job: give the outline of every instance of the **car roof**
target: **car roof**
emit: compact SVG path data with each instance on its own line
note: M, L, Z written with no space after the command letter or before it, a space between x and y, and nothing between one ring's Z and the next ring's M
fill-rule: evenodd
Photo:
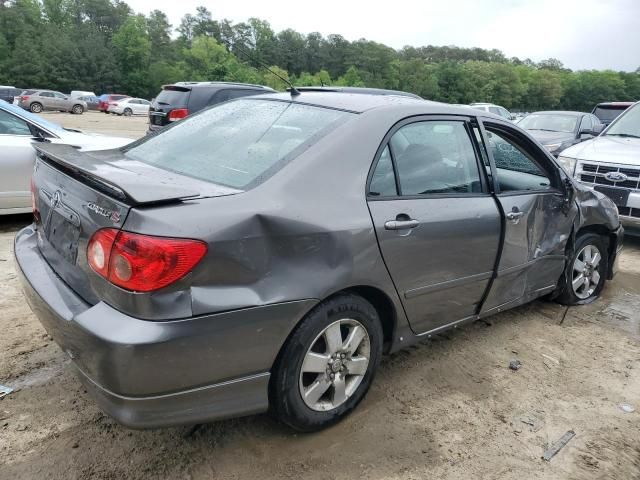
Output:
M528 115L538 114L551 115L556 114L560 115L564 115L579 116L585 115L589 114L585 112L573 111L534 111L536 112L532 112Z
M597 107L606 106L627 106L627 107L632 105L636 102L628 102L624 101L626 102L605 102L599 103L595 106Z
M170 84L163 85L163 89L170 87L180 87L203 88L219 88L232 86L235 88L260 89L271 92L276 92L269 87L263 85L234 82L206 81L208 82L184 81L186 82L178 82Z
M417 99L421 99L423 98L413 93L396 90L362 87L357 87L325 86L305 86L301 87L295 86L296 90L303 92L309 92L313 91L320 92L332 92L355 93L362 94L385 95L393 95L404 96ZM291 90L289 87L287 91Z
M298 95L293 96L289 93L281 93L265 94L258 97L253 97L252 100L277 100L347 111L355 113L361 113L380 108L389 108L406 109L414 113L417 107L423 107L417 111L427 114L431 109L433 113L444 114L489 117L502 120L499 116L487 112L475 110L469 107L459 107L444 103L436 102L399 95L388 95L322 91L303 91Z

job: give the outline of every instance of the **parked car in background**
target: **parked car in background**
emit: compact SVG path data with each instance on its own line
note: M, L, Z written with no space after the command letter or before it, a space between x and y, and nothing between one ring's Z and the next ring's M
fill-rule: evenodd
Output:
M75 114L83 114L87 109L87 105L84 101L70 97L60 92L49 90L27 90L20 95L18 105L21 107L34 113L40 113L44 111L58 111L69 112Z
M567 171L583 184L608 196L617 206L621 220L627 232L633 235L640 235L640 101L628 109L611 123L598 137L574 146L562 152L558 159Z
M129 139L91 134L86 134L79 131L66 129L54 123L50 122L19 107L0 100L0 215L7 214L31 212L32 208L31 196L29 184L36 155L34 144L55 144L64 143L85 150L115 148L133 142Z
M71 98L90 97L96 97L96 93L89 91L81 91L75 90L70 92L70 96Z
M105 113L109 113L108 112L109 103L115 102L129 97L128 95L120 94L103 94L99 96L98 110Z
M507 120L511 121L516 119L516 116L510 112L505 108L501 106L489 103L471 103L469 106L475 109L495 114Z
M403 348L443 331L548 295L567 305L592 302L613 275L623 237L616 208L607 197L575 183L525 131L493 114L405 97L327 92L263 94L234 100L204 110L123 149L85 153L60 145L41 144L33 180L35 222L17 234L14 250L26 297L42 324L80 371L79 377L104 411L126 425L143 428L200 422L268 411L297 430L312 431L332 425L352 411L367 393L383 353Z
M22 90L14 87L8 86L0 86L0 99L13 104L16 97L17 97L21 94Z
M87 105L87 109L91 111L97 111L99 106L99 99L97 96L93 95L94 96L84 96L76 97L80 100L84 101Z
M596 105L593 109L591 113L598 117L602 123L606 126L608 125L623 112L628 108L634 104L634 102L604 102Z
M155 132L176 121L184 118L209 106L237 98L248 96L275 92L271 88L259 85L222 82L180 82L163 86L162 90L152 102L149 111L149 132Z
M114 114L127 116L136 115L148 115L151 103L148 100L139 98L125 98L114 102L110 102L108 108L108 112Z
M526 130L552 154L556 157L566 148L599 135L605 127L596 116L588 113L569 111L542 111L529 114L518 122L518 126Z

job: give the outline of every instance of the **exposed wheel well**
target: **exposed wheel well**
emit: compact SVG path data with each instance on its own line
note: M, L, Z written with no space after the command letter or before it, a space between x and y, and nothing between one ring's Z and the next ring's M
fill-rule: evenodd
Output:
M607 240L607 250L608 258L612 259L614 254L616 253L617 243L617 239L615 234L603 225L589 225L580 229L577 233L576 238L584 234L589 233L593 233L605 237ZM607 272L607 278L610 280L612 277L612 272L611 270L613 266L610 261L609 266L609 272Z

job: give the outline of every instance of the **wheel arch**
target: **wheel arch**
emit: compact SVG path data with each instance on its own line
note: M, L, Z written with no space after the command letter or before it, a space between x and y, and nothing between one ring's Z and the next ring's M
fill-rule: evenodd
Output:
M611 280L613 277L613 260L617 252L619 239L618 234L601 224L591 224L580 228L575 236L575 240L582 235L591 233L599 235L607 239L607 244L608 268L607 275L607 280Z

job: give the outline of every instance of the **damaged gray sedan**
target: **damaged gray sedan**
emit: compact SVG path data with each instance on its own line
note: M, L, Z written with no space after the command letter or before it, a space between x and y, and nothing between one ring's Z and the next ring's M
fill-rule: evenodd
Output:
M207 110L120 150L84 153L62 145L40 144L33 179L34 223L16 235L15 254L29 303L48 332L73 361L81 379L103 410L125 425L140 428L201 422L268 411L295 429L310 431L331 425L352 411L368 391L383 353L394 351L440 332L547 295L569 306L594 301L614 273L623 235L615 206L609 199L574 182L533 138L516 126L486 112L401 97L333 92L307 92L238 99Z

